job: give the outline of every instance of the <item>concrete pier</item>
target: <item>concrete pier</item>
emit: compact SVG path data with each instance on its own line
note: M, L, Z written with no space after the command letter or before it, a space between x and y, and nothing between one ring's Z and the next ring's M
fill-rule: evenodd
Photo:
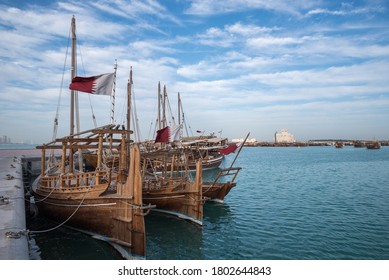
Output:
M24 260L29 259L28 238L26 231L25 202L25 194L23 178L22 157L18 156L0 156L0 260Z

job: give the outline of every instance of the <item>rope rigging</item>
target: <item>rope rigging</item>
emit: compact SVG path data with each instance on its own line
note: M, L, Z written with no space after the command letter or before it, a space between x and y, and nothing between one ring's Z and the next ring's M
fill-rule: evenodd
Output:
M55 112L52 140L54 142L57 137L59 121L59 109L60 111L62 92L64 83L67 60L68 55L69 51L69 47L71 42L71 35L70 37L71 31L71 27L70 27L68 35L68 40L63 67L61 82L57 104L56 113ZM54 150L52 150L50 156L48 160L50 162L54 162L55 160L54 154Z

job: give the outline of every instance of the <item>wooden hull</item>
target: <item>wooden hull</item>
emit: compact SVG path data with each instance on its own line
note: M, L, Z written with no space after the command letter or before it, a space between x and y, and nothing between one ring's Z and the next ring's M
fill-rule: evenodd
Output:
M153 175L150 179L144 178L142 188L142 199L145 204L155 205L157 207L152 211L158 211L167 213L186 219L190 220L198 224L202 224L203 210L203 200L201 194L201 182L197 187L195 182L190 183L183 173L173 171L174 175L169 173L167 176L172 176L175 178L165 179L156 179ZM208 165L219 166L223 158L222 157L214 161L209 161ZM90 154L86 158L90 164L94 163L95 154ZM173 167L179 170L184 170L188 166L182 166L177 163ZM162 169L154 168L155 174L162 174ZM198 161L197 164L201 164L201 168L199 172L201 172L205 162ZM172 168L171 164L167 163L168 171ZM196 171L196 164L194 164L193 170Z
M224 159L224 155L217 155L217 156L210 158L205 158L201 160L202 164L202 170L214 169L219 167ZM84 158L92 168L96 168L97 164L97 155L93 153L89 153L83 155ZM181 165L176 163L176 168L187 169L192 171L196 170L196 162L199 160L189 160L188 166L187 167L185 163ZM107 167L111 168L117 165L119 160L112 157L111 158L107 158L105 163ZM155 172L160 172L165 168L163 167L159 168L161 169L155 168ZM166 168L168 171L171 167L171 163L168 163Z
M111 170L97 170L93 172L85 172L39 176L33 184L32 189L38 209L42 214L51 218L62 225L66 224L110 243L126 258L144 258L146 254L145 237L144 210L148 210L151 206L143 207L142 196L142 182L139 162L140 156L138 147L132 147L130 157L130 166L126 177L115 174L111 175ZM108 191L109 186L114 186L115 190Z
M219 202L224 202L225 195L226 196L227 196L231 189L235 187L237 183L233 182L219 183L213 184L215 183L203 183L202 189L203 195L207 199Z
M132 207L132 199L127 199L120 197L109 196L96 198L74 199L61 199L47 198L41 202L45 197L36 194L37 205L40 213L60 223L67 221L65 224L94 235L95 234L101 239L121 246L124 250L121 252L124 258L133 258L137 259L145 257L145 230L143 210L140 207L136 208ZM127 208L125 211L127 215L123 215L119 210Z
M169 214L174 215L180 218L189 220L195 223L202 225L203 211L203 201L201 196L199 196L197 192L183 191L172 191L170 187L165 189L148 191L143 193L143 199L144 203L149 204L156 205L156 208L152 211L157 211Z
M202 175L201 162L197 162L196 175L194 182L189 182L186 177L171 178L165 181L161 180L147 179L144 180L142 189L143 195L142 196L144 203L148 204L156 205L155 211L163 212L169 214L174 215L180 218L187 219L195 223L202 225L204 200L202 194Z
M210 159L202 159L202 170L214 169L219 167L221 164L224 158L223 154L218 156ZM195 161L193 161L189 163L189 170L194 170L196 169L196 165Z

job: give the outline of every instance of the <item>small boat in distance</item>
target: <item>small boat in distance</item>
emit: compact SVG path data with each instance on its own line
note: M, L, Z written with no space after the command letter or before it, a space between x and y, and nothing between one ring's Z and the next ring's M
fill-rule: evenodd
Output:
M353 144L354 148L359 148L366 147L366 146L365 142L359 141L354 141Z
M344 147L344 143L340 141L336 141L338 142L335 142L335 147L338 148L343 148Z
M380 149L381 145L379 141L370 141L372 142L367 142L366 144L366 148L369 149Z

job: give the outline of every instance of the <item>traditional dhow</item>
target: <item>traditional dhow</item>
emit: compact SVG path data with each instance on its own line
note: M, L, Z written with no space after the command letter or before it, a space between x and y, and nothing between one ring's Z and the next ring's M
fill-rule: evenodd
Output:
M130 136L132 132L129 128L112 124L81 132L79 131L78 106L78 91L86 92L99 95L110 95L114 93L114 79L117 73L105 74L89 77L76 77L76 47L75 18L72 17L72 56L70 94L70 132L68 137L56 138L58 120L56 116L53 141L38 147L42 151L41 168L41 174L34 182L32 188L35 202L40 212L60 223L57 227L66 224L110 243L126 258L144 258L146 254L144 216L152 208L151 204L144 207L142 199L142 179L140 171L140 152L137 145L131 145ZM86 169L84 159L85 155L94 155L96 159L96 165L90 169ZM54 155L54 150L61 150L60 161ZM77 133L74 132L75 120L77 124Z
M380 149L381 147L381 143L378 141L370 141L372 142L367 142L366 144L366 148L369 149Z
M224 199L228 194L232 188L233 188L237 185L235 181L239 172L241 169L241 167L233 167L236 161L250 134L249 132L246 137L239 147L237 144L233 144L219 151L226 155L233 152L237 149L239 149L229 167L227 168L220 169L216 176L214 180L209 182L203 182L202 187L202 193L204 198L208 201L214 201L220 203L224 203Z
M61 223L69 225L110 243L126 258L144 258L146 254L144 216L152 206L144 206L142 200L142 180L140 170L140 154L139 149L135 144L128 152L127 130L109 125L78 134L74 137L60 138L50 143L39 147L42 151L42 173L33 184L32 188L39 211L45 215ZM98 164L96 169L91 171L76 170L73 166L71 150L77 151L73 156L79 159L82 155L81 151L87 149L97 149ZM109 168L104 164L103 156L107 153L116 153L119 157L119 162L117 168ZM61 161L51 161L47 167L45 164L46 152L53 149L62 149ZM127 163L127 157L129 153L130 157L129 165ZM114 135L121 136L115 139Z
M195 178L192 178L192 173L189 172L187 163L185 166L184 162L188 162L185 153L175 150L164 150L141 154L142 159L143 190L143 202L157 206L153 210L177 216L178 217L202 225L204 200L202 194L202 167L201 160L197 162Z
M227 138L214 138L192 139L184 138L170 143L166 139L166 144L156 143L152 141L142 143L143 148L141 152L146 155L157 151L166 150L174 150L178 153L185 154L185 161L179 161L175 162L175 165L181 165L182 170L186 168L190 171L195 171L198 160L202 162L202 170L216 169L220 166L226 155L219 151L227 147ZM168 166L160 165L154 166L154 172L160 172L165 168L169 169L171 164L171 157L169 161L164 162Z
M182 138L179 142L173 143L175 148L187 150L189 158L188 157L189 162L188 166L189 170L195 170L196 166L196 163L199 159L202 163L203 170L218 168L221 164L225 156L226 155L219 151L227 147L227 138L209 137L194 137L190 138Z
M340 141L336 141L338 142L335 142L335 148L343 148L344 147L344 143Z
M238 174L242 167L228 167L230 168L220 169L216 177L212 182L203 182L202 187L202 193L204 198L208 201L214 201L219 203L223 203L225 196L227 196L231 189L237 185L235 181Z

